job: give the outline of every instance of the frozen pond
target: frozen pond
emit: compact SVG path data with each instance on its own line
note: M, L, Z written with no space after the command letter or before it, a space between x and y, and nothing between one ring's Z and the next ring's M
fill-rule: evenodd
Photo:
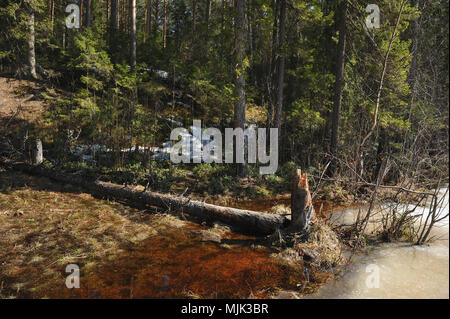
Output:
M378 246L370 249L367 255L360 254L351 256L352 262L346 268L343 275L325 285L315 294L307 298L449 298L449 221L447 217L434 226L431 234L439 239L427 246L416 246L408 244L391 243ZM439 195L444 198L440 216L448 215L449 207L448 191L446 194L446 189L441 189ZM349 222L356 217L357 209L341 211L342 222ZM421 208L418 212L425 210L427 208Z

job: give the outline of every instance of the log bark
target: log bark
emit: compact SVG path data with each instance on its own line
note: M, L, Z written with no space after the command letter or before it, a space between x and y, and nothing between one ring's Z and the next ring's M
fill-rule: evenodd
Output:
M136 203L154 206L173 211L178 211L206 221L219 221L234 227L245 233L259 235L268 235L281 228L287 226L287 219L283 216L272 214L239 209L214 205L191 199L184 197L147 191L142 191L121 185L100 181L90 181L78 176L70 174L65 174L39 166L35 166L24 163L16 163L0 159L0 163L9 168L25 172L29 174L44 176L52 179L58 182L80 186L87 192L116 199L124 199Z
M307 230L311 220L314 214L314 209L312 204L312 200L310 192L306 173L302 175L300 169L297 169L296 174L293 180L293 186L291 196L291 221L289 227L289 231L295 232L299 232Z

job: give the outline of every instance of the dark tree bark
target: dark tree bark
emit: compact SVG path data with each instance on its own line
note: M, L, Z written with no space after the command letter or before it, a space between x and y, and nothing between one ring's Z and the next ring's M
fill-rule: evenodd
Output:
M252 0L249 0L247 7L247 16L248 34L248 38L249 54L251 58L253 55L253 35L252 16L252 10L253 6L252 4Z
M224 30L225 28L225 17L226 1L224 0L222 0L222 6L221 23L221 30Z
M54 0L48 0L48 9L49 17L51 24L51 29L53 32L54 24L54 14L55 4Z
M234 109L234 127L245 129L245 106L246 102L245 87L245 67L244 63L245 57L245 40L246 36L245 27L245 0L235 0L236 12L237 14L235 20L235 50L236 66L235 89L235 95L237 100ZM236 165L238 175L242 177L245 173L245 163Z
M164 16L163 25L163 47L166 48L167 40L167 0L164 0L163 5L163 18Z
M113 30L116 30L118 26L117 25L118 19L117 15L118 11L118 0L111 0L111 9L110 20L111 26Z
M84 16L83 12L84 4L84 0L80 0L80 13L79 11L80 17L79 16L80 22L80 29L83 28L84 24L84 19L83 21Z
M192 8L192 12L193 28L193 34L195 35L196 24L197 20L197 0L193 0Z
M278 47L278 24L279 14L280 0L273 0L274 20L273 24L272 39L271 55L268 60L269 60L267 71L266 83L266 87L268 102L267 128L273 127L274 95L273 97L274 85L274 77L276 66L276 54Z
M85 23L86 27L88 27L90 26L91 16L91 0L87 0L86 5L86 12Z
M149 36L151 34L152 30L152 12L153 2L152 0L148 0L147 3L147 19L146 23L147 23L146 28L146 32Z
M285 61L285 57L284 46L285 42L286 18L286 0L280 0L280 11L279 28L278 53L278 65L277 69L278 73L277 84L277 100L275 109L274 120L274 127L280 129L281 125L281 119L283 99L283 87L284 81Z
M130 11L131 9L130 16L131 31L130 34L130 51L131 49L130 56L130 66L132 70L134 70L136 66L136 0L130 0Z
M159 0L155 0L155 22L154 26L155 30L157 30L159 26Z
M206 0L206 8L205 17L206 27L208 30L210 17L211 9L211 0Z
M339 24L338 57L336 71L336 76L334 90L334 95L332 119L332 127L331 138L330 151L333 156L336 156L337 150L339 131L339 124L341 109L344 84L345 57L346 45L346 27L347 5L347 0L342 0L339 6ZM330 166L330 172L334 173L336 166L336 160L334 157Z

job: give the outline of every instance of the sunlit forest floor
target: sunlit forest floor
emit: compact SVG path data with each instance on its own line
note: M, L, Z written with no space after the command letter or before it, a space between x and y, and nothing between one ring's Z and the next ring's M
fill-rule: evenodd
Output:
M199 225L165 213L137 209L115 202L95 198L76 187L54 183L45 178L36 178L14 172L0 171L0 298L223 298L273 297L281 290L295 290L301 293L312 293L332 275L323 271L310 270L306 281L303 263L293 264L276 256L276 250L260 244L257 238L235 234L224 225ZM73 262L81 268L81 289L67 289L65 285L66 276L65 267Z

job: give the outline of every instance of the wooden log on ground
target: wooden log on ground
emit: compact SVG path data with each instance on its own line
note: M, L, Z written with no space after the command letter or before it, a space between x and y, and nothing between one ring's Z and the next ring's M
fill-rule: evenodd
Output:
M239 209L214 205L191 199L184 197L147 191L142 191L121 185L100 181L89 181L79 176L71 174L65 174L39 166L35 166L24 163L15 163L5 160L0 159L0 163L7 167L34 175L44 176L59 182L81 186L87 192L116 199L125 199L133 203L137 203L155 206L177 212L182 212L206 221L218 221L237 228L243 232L258 235L268 235L281 228L287 226L288 220L283 216L272 214Z
M294 232L298 232L305 231L308 227L310 222L313 217L314 213L314 209L312 204L312 200L310 192L306 173L302 174L300 169L297 169L296 174L293 180L293 184L291 196L291 221L289 227L289 231Z

